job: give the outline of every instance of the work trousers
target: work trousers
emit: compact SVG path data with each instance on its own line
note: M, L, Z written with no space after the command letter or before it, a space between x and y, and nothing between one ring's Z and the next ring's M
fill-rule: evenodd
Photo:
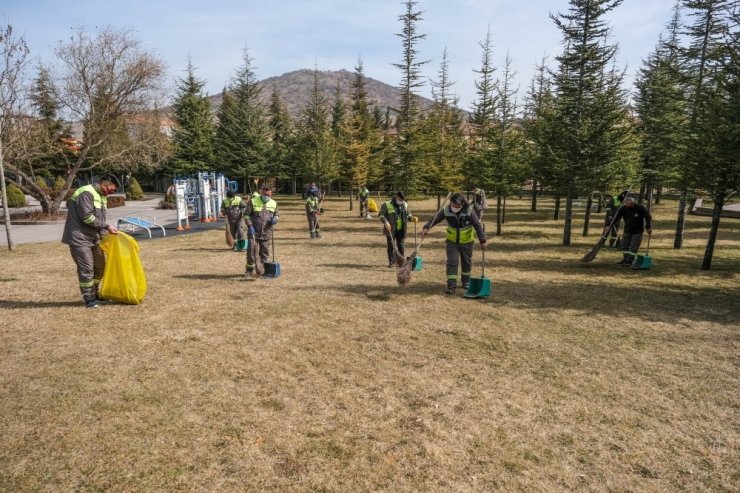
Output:
M259 257L262 263L269 261L269 253L271 238L261 238L249 237L250 246L247 250L247 270L253 270L255 263L255 259L252 253L254 246L253 246L256 242Z
M98 295L98 287L105 271L106 260L103 252L98 245L90 246L77 246L69 245L70 253L77 267L77 271L80 291L85 302L94 301Z
M405 232L402 230L398 230L393 233L393 238L395 238L396 246L401 256L404 256L405 250L404 251ZM391 235L386 231L387 249L388 260L389 264L395 264L395 258L392 239Z
M232 236L235 240L243 239L243 235L241 225L241 221L234 223L228 223L229 229Z
M447 263L446 261L447 286L457 286L458 265L462 262L461 277L462 286L468 286L472 268L472 258L474 242L459 244L447 240L446 245Z
M319 220L318 215L313 213L307 213L307 218L309 229L309 231L312 238L320 231Z
M369 204L368 198L360 198L360 217L364 218L369 212L368 208L368 204Z
M632 234L628 234L624 233L622 239L621 246L624 256L624 260L632 259L636 256L638 251L641 244L643 233Z

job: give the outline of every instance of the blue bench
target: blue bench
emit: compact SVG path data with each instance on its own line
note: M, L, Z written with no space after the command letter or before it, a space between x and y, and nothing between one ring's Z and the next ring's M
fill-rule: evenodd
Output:
M163 236L167 236L164 227L156 223L156 218L152 216L150 221L141 217L123 217L118 219L118 224L119 230L122 223L130 226L131 232L135 232L136 228L141 228L146 229L149 235L149 238L152 238L151 229L157 227L159 227L162 231Z

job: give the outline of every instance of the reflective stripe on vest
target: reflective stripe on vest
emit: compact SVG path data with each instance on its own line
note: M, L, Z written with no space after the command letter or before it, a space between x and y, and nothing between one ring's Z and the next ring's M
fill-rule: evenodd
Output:
M396 230L400 230L403 229L403 219L400 214L397 213L392 200L386 202L387 210L389 214L396 214ZM407 203L404 200L403 204L404 208L407 212Z
M77 197L83 193L90 192L93 197L93 205L96 210L103 210L107 209L107 198L98 192L93 185L86 185L77 189L70 198L70 201L76 201ZM81 220L87 224L93 224L96 218L94 214L91 214Z
M254 212L260 212L264 209L266 209L270 212L274 214L277 208L277 202L270 198L267 203L263 203L261 196L258 196L251 199Z
M474 229L471 220L471 215L473 214L472 205L468 205L466 209L461 210L459 214L452 213L449 204L444 208L444 213L448 223L446 234L446 239L454 243L464 244L469 243L474 241Z

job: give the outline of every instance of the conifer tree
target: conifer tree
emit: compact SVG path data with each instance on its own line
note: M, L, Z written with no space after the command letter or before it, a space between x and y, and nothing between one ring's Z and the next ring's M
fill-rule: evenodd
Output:
M696 150L702 143L702 137L697 130L699 116L705 108L707 92L705 87L712 73L716 71L723 52L723 37L727 29L726 18L728 7L728 0L683 0L683 4L690 17L694 17L694 23L686 27L690 45L682 50L685 66L685 74L687 82L687 95L689 118L688 128L689 138L684 168L679 172L682 192L680 197L674 242L674 248L679 250L682 246L687 202L690 188L694 181L694 172L703 164L698 159L700 155Z
M189 173L212 170L214 161L213 147L214 125L211 113L210 103L203 93L204 81L196 78L194 65L189 59L186 77L178 80L177 91L173 105L174 115L174 125L172 138L173 146L173 154L170 166L175 173Z
M319 88L318 69L314 69L314 80L309 100L301 115L297 131L296 157L301 171L301 175L304 180L313 180L323 183L334 180L338 175L333 146L333 139L331 131L331 123L329 119L329 105L327 99L321 92Z
M296 172L295 167L291 165L291 151L293 144L293 132L291 119L286 107L282 100L276 87L273 87L267 112L268 114L268 135L269 139L268 160L269 164L267 170L269 174L283 178L290 178L292 181L292 192L296 194Z
M438 192L459 190L463 181L462 169L465 158L466 145L462 130L462 115L457 106L459 99L452 91L455 82L450 80L448 55L446 48L443 52L437 80L432 83L432 94L434 102L426 117L419 123L422 130L424 151L423 160L424 165L417 178L419 184L432 190Z
M661 38L654 52L650 54L640 71L636 82L637 92L635 96L636 109L639 119L638 131L640 136L641 154L641 177L648 196L647 204L650 209L652 190L657 185L680 185L678 177L686 151L686 139L688 131L687 113L684 88L681 78L681 69L678 53L680 18L679 4L676 4L666 39Z
M417 25L422 19L422 11L415 11L415 7L418 2L411 0L404 0L405 12L398 17L403 26L402 31L396 35L401 38L403 51L401 63L393 64L402 71L402 79L399 87L400 93L400 101L396 123L397 136L395 143L395 153L393 166L389 169L388 178L392 181L394 189L402 187L408 190L415 190L419 184L419 179L416 175L420 167L422 148L419 138L418 120L420 112L417 91L423 84L421 73L421 67L429 61L419 61L417 47L419 41L425 39L426 35L418 33Z
M550 16L563 34L565 50L558 58L559 68L554 79L556 89L555 112L555 124L559 127L556 152L561 156L563 168L557 172L564 185L566 202L563 236L563 245L570 245L574 198L580 193L591 193L597 175L614 163L623 140L619 135L621 126L625 124L626 107L624 91L619 92L623 74L609 68L612 64L616 53L616 47L605 42L609 29L602 16L621 4L621 0L570 0L569 12Z
M489 24L485 39L478 44L482 48L481 65L479 69L473 71L480 76L475 82L476 97L469 120L472 128L469 150L464 169L465 178L468 186L475 184L487 189L490 185L490 174L488 170L490 153L493 146L492 139L492 130L495 124L497 103L496 82L494 78L495 69L492 59L492 43L490 26Z
M261 88L258 83L252 58L246 48L243 53L243 64L236 73L228 89L224 93L224 100L218 114L218 124L215 137L215 154L222 169L233 177L240 178L246 181L254 177L265 176L267 171L267 160L269 147L267 123L264 106L260 99Z
M531 212L537 212L537 203L538 185L542 185L549 167L554 158L551 145L552 137L551 127L552 121L553 102L552 85L546 67L546 57L541 60L536 66L536 70L527 95L524 112L525 158L531 171L532 192L531 199Z

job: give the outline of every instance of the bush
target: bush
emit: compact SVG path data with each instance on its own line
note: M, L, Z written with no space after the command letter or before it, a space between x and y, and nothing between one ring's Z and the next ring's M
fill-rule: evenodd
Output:
M121 207L125 205L125 197L122 195L111 195L107 197L107 206L110 210L112 208Z
M64 186L65 182L64 178L60 176L57 176L55 180L54 186L53 189L56 193L60 192Z
M145 197L142 189L140 185L136 179L132 177L126 191L126 200L141 200Z
M19 207L23 207L27 206L25 196L22 190L15 185L10 182L7 187L8 207L15 208Z
M160 209L176 209L176 200L175 195L171 194L168 194L160 201L159 206Z

